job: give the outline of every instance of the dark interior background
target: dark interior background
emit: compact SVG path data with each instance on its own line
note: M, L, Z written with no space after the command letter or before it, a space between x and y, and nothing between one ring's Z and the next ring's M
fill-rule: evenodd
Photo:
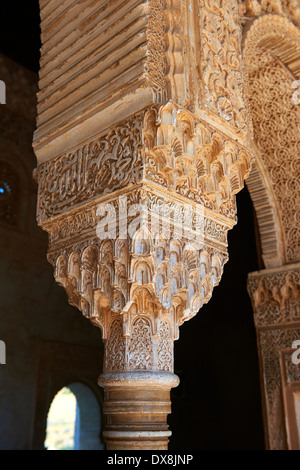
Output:
M37 73L39 69L40 47L40 27L39 4L38 0L24 0L18 3L7 0L0 1L0 16L1 20L0 37L0 52L6 55L20 64Z
M247 276L250 272L263 268L259 245L256 241L255 215L249 193L246 187L237 195L238 223L228 234L229 250L229 260L225 267L220 284L215 288L211 299L195 317L180 327L180 338L175 344L175 371L181 379L181 384L172 393L173 412L169 419L173 434L170 449L243 450L264 449L264 441L256 337L251 302L247 292Z
M226 265L221 283L214 291L213 297L208 304L203 307L196 317L183 325L180 330L180 339L175 344L175 370L181 380L180 386L172 391L172 414L169 421L173 434L170 444L170 450L223 449L264 449L264 443L256 338L252 309L246 286L247 274L263 267L256 235L255 218L249 193L246 188L237 196L238 208L238 224L229 234L229 261ZM0 30L0 52L33 71L37 73L39 68L40 43L39 12L38 0L27 0L18 3L7 1L1 1L0 12L2 22Z

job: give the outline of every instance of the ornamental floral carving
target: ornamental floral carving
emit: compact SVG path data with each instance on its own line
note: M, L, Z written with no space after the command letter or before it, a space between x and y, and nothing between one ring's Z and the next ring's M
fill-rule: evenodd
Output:
M36 176L39 184L38 217L39 223L45 222L48 218L69 210L71 206L77 206L82 202L97 196L101 196L130 184L139 182L142 177L142 141L141 137L142 125L142 114L131 117L130 122L124 122L104 136L87 144L82 147L43 164L39 165Z
M260 41L266 41L267 33L263 32L264 25L268 23L260 19L250 32L246 45L245 62L247 73L247 91L253 122L255 140L262 169L266 179L271 187L277 209L279 226L282 227L282 242L284 247L283 262L294 262L300 259L299 242L299 232L298 228L300 213L299 196L300 191L299 182L295 176L298 172L299 162L298 150L299 146L299 131L300 107L295 104L292 99L293 90L292 85L294 78L282 62L289 53L289 48L281 41L281 51L278 57L275 56L276 48L269 50L265 48L255 47L255 41L259 44L259 37L254 36L257 29L261 36ZM274 38L275 43L276 36L284 38L289 30L298 30L281 18L275 17L270 27L270 38ZM300 32L291 37L299 47L300 43ZM278 24L277 33L274 27Z
M125 348L125 342L123 337L123 333L122 322L120 318L116 319L116 317L111 323L109 336L106 343L104 365L104 371L108 370L112 372L120 371L124 370Z
M269 269L249 275L248 288L252 301L257 334L266 423L266 437L269 449L287 449L287 428L289 415L284 408L284 401L288 377L295 379L297 375L297 368L292 362L292 343L300 338L299 323L300 319L299 220L299 188L297 177L299 134L299 110L292 98L294 80L299 74L300 38L299 30L286 17L297 23L295 16L296 11L294 2L269 2L242 2L247 8L248 18L266 13L273 13L261 16L253 22L245 37L244 59L245 67L246 92L252 117L257 160L254 177L249 179L249 189L257 211L265 263Z
M171 339L170 329L167 321L163 320L160 325L160 340L158 346L158 366L159 370L168 371L172 371L173 367L173 345Z
M289 269L283 269L279 271L263 271L258 274L250 274L248 282L248 289L251 296L255 314L256 327L298 321L300 320L300 268L295 266Z
M144 370L153 369L153 353L152 338L150 322L145 318L141 317L136 319L133 325L129 343L128 351L129 369L132 370Z
M202 83L203 101L205 107L237 129L244 130L249 121L243 95L243 81L241 61L241 32L236 0L227 0L224 2L221 0L203 0L200 4L201 56Z
M163 41L166 28L165 15L165 0L150 0L148 3L148 25L147 34L149 55L148 53L145 69L145 75L153 89L155 102L160 103L166 101L166 48L164 40Z

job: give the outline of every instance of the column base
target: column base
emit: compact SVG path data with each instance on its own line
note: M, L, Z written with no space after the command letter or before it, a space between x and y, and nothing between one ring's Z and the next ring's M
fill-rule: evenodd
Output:
M167 450L169 439L171 435L167 422L167 417L171 412L170 389L179 385L179 379L176 375L169 372L140 371L125 372L104 374L99 377L99 383L105 390L104 412L107 417L107 425L103 434L108 450Z

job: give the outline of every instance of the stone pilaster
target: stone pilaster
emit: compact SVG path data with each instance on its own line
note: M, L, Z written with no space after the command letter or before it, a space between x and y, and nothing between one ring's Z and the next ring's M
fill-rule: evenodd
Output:
M300 340L300 269L299 262L274 269L270 269L249 274L248 289L252 300L257 336L261 372L262 394L264 398L265 418L265 428L266 442L269 449L276 450L299 447L292 447L295 443L295 433L299 432L295 428L292 437L290 432L291 426L291 420L295 418L295 409L291 418L291 410L285 408L291 406L291 399L284 401L287 389L292 383L300 385L300 366L293 363L292 356L295 351L294 342Z

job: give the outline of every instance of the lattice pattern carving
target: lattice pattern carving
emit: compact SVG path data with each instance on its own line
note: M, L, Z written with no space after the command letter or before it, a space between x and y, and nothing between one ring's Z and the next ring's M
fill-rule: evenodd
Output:
M104 371L118 372L124 370L125 352L125 342L123 336L123 332L122 323L121 319L114 319L111 324L110 329L110 333L106 343L104 365Z
M159 370L169 371L173 371L173 345L171 339L170 329L168 324L165 320L160 323L160 340L158 346L158 366Z
M129 359L129 370L144 370L153 369L153 351L152 340L151 327L149 322L150 321L143 317L135 320L133 324L129 345L128 351Z
M145 75L151 85L155 95L154 102L161 103L167 100L166 85L166 48L164 40L163 40L166 28L165 15L165 0L150 0L148 3L149 14L148 12L148 27L147 32L149 53L147 57L145 68Z

